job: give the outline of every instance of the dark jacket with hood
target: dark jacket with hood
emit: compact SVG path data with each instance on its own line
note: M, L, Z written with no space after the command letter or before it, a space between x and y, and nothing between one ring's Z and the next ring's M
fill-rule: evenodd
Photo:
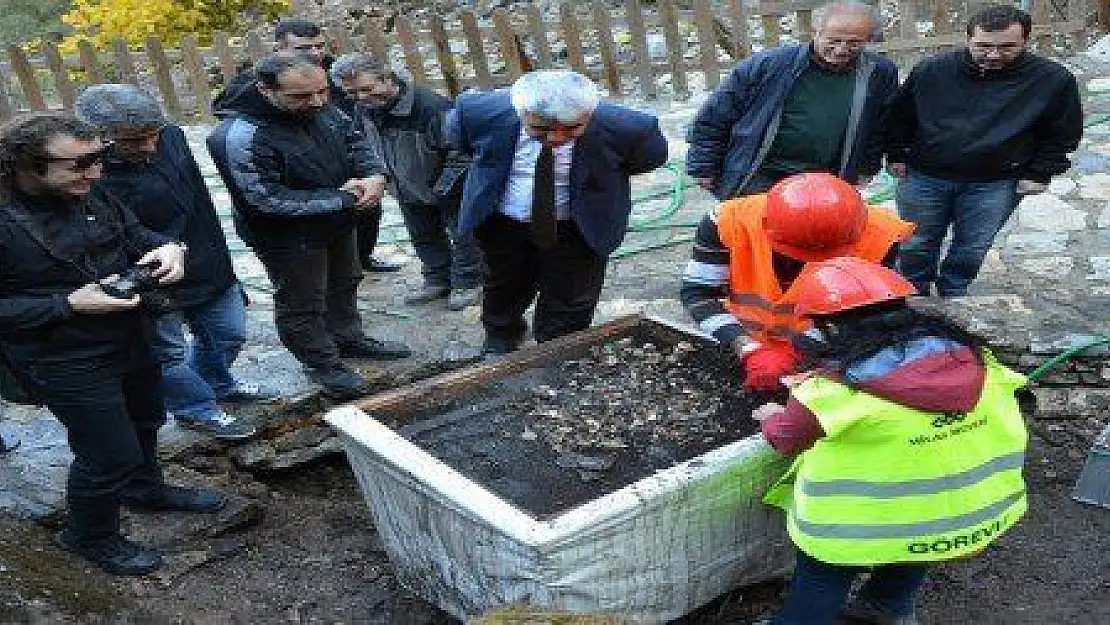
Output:
M191 153L184 133L178 126L168 125L160 133L157 153L147 162L133 163L110 157L106 162L104 176L98 184L102 186L133 213L145 227L187 245L185 277L179 283L159 291L164 293L170 306L183 308L201 305L221 295L237 281L221 224L199 168Z
M232 113L239 107L242 98L249 97L248 91L255 91L255 75L250 68L234 76L213 100L212 105L213 114L220 118ZM329 72L327 77L331 102L347 114L353 116L355 104L346 94L338 84L333 81ZM323 67L328 72L334 60L332 56L325 56Z
M712 193L721 200L733 197L759 168L772 147L786 100L795 82L812 63L812 47L808 45L786 45L762 51L738 63L698 111L688 133L687 172L693 177L714 179ZM897 69L891 61L865 51L860 57L855 68L855 86L846 129L839 170L833 173L854 184L860 175L874 175L880 169L885 143L886 118L898 86Z
M1007 179L1028 179L1043 183L1070 168L1068 153L1076 150L1083 132L1082 108L1076 80L1062 65L1024 51L1011 66L995 71L983 71L973 63L967 48L931 57L917 64L899 91L893 111L889 160L907 163L911 169L939 178L962 181L989 181Z
M436 204L439 200L434 189L448 158L448 147L444 130L445 115L452 107L452 101L422 85L417 85L401 77L396 77L401 91L396 101L387 107L377 108L361 104L357 106L358 114L363 115L368 123L367 134L377 132L383 158L389 175L392 192L400 204Z
M6 358L20 374L34 377L38 367L64 368L76 376L97 374L111 368L126 367L144 344L143 312L138 308L103 314L76 314L69 306L67 296L84 285L128 270L143 254L171 240L142 226L131 212L96 187L87 198L80 200L26 196L17 194L0 204L0 345ZM28 230L27 223L47 245L41 244Z
M357 122L332 105L325 106L317 115L306 116L291 114L273 105L255 88L243 90L223 113L225 117L208 138L207 145L216 167L228 188L236 214L236 226L242 239L253 247L265 243L267 236L287 238L328 238L341 229L353 228L356 196L339 188L348 180L386 173L380 159Z
M974 408L982 393L986 370L971 349L946 339L925 338L911 341L905 349L887 348L849 368L842 382L864 392L919 410L931 412L966 412ZM767 418L762 425L763 436L781 455L794 455L805 451L825 435L815 415L794 398L790 398L784 410Z

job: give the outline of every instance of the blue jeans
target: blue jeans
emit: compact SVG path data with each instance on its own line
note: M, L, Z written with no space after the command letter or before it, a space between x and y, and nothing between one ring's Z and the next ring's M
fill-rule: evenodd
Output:
M819 561L798 550L790 593L783 608L772 620L772 625L830 625L836 622L837 615L845 605L851 585L859 573L870 570L871 576L858 593L857 598L871 602L893 616L907 616L913 613L916 593L926 578L927 567L919 564L895 564L879 566L873 568L835 565Z
M987 182L960 182L931 177L911 170L898 186L897 205L900 217L917 225L911 239L899 246L898 269L922 294L929 295L934 282L940 296L963 296L978 273L995 237L1017 207L1016 178ZM941 246L951 225L952 241L945 257L940 261Z
M237 283L217 297L199 305L160 314L156 320L156 334L153 351L162 371L162 386L167 410L177 416L195 419L211 419L221 413L217 401L235 390L237 382L229 370L246 340L246 313L242 287ZM183 329L187 325L194 338L190 346L186 340Z

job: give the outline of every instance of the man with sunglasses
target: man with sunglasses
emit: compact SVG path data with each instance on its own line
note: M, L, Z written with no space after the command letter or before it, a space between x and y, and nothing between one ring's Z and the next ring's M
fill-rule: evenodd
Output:
M1026 50L1032 24L1031 15L1013 6L988 6L973 14L967 25L968 46L925 59L915 67L900 90L892 114L888 167L900 180L896 202L901 216L917 225L914 236L899 250L898 270L925 295L960 296L967 293L997 235L1015 209L1022 195L1044 192L1052 177L1066 172L1071 164L1067 155L1078 147L1083 131L1083 116L1077 81L1065 67ZM941 260L941 248L951 227L953 241Z
M94 186L102 172L105 146L97 130L74 117L53 112L18 117L0 130L0 352L24 389L65 425L73 456L66 492L67 512L66 528L58 537L59 544L114 574L139 575L156 569L162 560L158 551L129 541L120 534L120 504L139 510L215 511L224 505L224 497L214 491L166 486L158 462L157 433L165 418L159 367L149 349L149 324L139 305L143 296L113 297L103 289L137 264L150 265L158 282L166 286L184 277L185 247L141 225L131 212Z
M447 138L457 150L473 158L464 185L458 235L475 234L487 263L481 318L485 329L485 353L492 358L518 349L528 328L523 315L535 299L533 334L538 343L589 327L601 292L608 257L624 239L631 211L630 176L651 171L667 162L668 148L656 117L600 100L598 89L587 77L567 70L547 70L528 73L504 91L462 94L447 119Z
M690 128L686 162L688 174L720 200L766 192L774 183L798 172L828 172L853 184L862 185L879 171L885 142L883 124L898 86L896 65L866 49L876 34L882 31L876 8L855 0L842 0L819 7L813 14L814 35L810 44L792 44L768 48L741 61L701 107Z
M159 291L161 304L157 313L154 352L162 366L164 401L178 424L228 441L249 438L257 428L225 412L219 402L235 403L276 399L277 394L234 377L229 369L246 341L245 294L236 277L221 224L199 168L188 145L183 130L167 123L158 101L133 84L104 84L89 87L78 97L75 108L77 115L102 131L112 140L101 185L130 209L145 226L188 245L186 277L174 287ZM186 341L186 326L193 339Z

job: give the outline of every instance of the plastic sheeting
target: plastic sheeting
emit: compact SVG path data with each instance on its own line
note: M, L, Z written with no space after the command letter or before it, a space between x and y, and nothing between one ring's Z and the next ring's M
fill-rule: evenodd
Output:
M508 603L524 603L554 610L621 615L636 623L660 623L680 617L733 588L786 574L794 553L779 512L761 504L762 495L787 466L758 435L723 446L547 520L536 519L447 466L356 407L348 406L331 411L325 419L340 432L347 454L373 516L376 528L401 582L411 591L462 620Z

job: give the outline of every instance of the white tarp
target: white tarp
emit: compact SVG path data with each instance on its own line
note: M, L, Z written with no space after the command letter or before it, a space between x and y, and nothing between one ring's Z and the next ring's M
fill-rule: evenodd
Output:
M376 528L402 582L408 589L463 620L508 603L521 602L556 610L623 615L636 623L660 623L682 616L733 588L785 574L794 552L783 526L782 513L760 504L763 493L787 467L758 435L729 444L547 520L535 519L426 453L359 409L348 406L331 411L325 419L340 432L349 459L374 518Z

